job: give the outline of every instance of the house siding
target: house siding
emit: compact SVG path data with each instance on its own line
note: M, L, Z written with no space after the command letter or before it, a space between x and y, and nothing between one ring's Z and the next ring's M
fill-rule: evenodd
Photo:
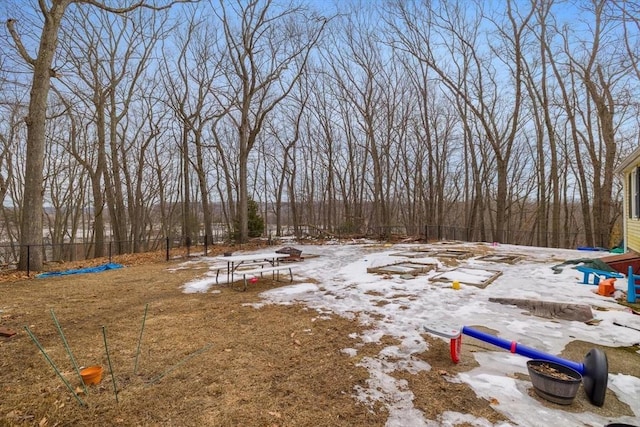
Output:
M635 219L627 218L627 241L628 239L627 247L632 250L636 252L640 253L640 220Z
M636 203L635 195L630 193L630 180L632 172L640 165L640 147L624 160L616 172L621 174L623 178L623 231L626 248L634 251L640 253L640 217L631 214L633 210L631 204Z

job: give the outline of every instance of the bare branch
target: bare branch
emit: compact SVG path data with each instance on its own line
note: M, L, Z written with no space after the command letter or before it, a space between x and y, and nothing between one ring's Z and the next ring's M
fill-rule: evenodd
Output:
M46 16L47 12L48 14L48 9L46 4L45 1L46 0L38 0L38 3L42 13Z
M173 5L183 3L197 3L201 0L174 0L163 6L155 6L146 2L141 0L131 6L119 8L110 7L106 5L102 2L95 0L78 0L77 3L81 3L91 5L103 10L114 13L119 14L123 14L128 13L139 8L145 8L150 9L156 11L165 10L171 8Z
M15 29L15 24L16 20L12 19L8 19L6 22L7 27L15 44L19 54L25 61L31 65L35 65L35 59L31 57L24 46L20 37Z

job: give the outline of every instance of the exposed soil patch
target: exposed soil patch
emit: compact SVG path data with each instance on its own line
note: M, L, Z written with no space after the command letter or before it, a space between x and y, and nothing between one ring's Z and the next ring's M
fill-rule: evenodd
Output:
M405 379L416 396L414 403L416 407L425 413L427 418L434 419L443 412L443 405L446 410L464 413L472 413L477 416L485 418L493 423L507 420L504 416L491 407L492 402L482 398L478 398L473 390L465 384L450 381L457 373L466 371L479 366L473 357L472 352L478 350L472 346L463 347L462 361L457 364L452 364L449 353L449 344L443 340L426 335L425 339L429 342L429 350L421 354L419 358L429 363L433 369L429 371L423 371L413 375L404 372L396 374L398 378Z

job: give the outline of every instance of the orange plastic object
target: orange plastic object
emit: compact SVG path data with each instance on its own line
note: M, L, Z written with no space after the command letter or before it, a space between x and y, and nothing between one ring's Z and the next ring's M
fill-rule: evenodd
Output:
M103 372L103 368L97 365L96 366L92 366L82 369L80 373L84 383L88 385L97 384L101 382Z
M615 290L614 283L616 279L614 278L608 278L610 279L605 279L600 281L598 285L598 294L604 296L610 296L614 294Z

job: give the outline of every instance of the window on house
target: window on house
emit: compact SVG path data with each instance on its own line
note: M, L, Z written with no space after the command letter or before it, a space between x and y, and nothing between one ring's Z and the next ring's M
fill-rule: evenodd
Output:
M628 214L629 218L640 218L640 167L636 167L629 175L628 180Z
M634 213L634 186L635 170L634 172L629 173L628 177L627 190L628 191L627 196L628 217L633 219Z
M633 217L638 219L640 216L640 166L635 168L634 187L634 197L629 201L634 204L635 209Z

